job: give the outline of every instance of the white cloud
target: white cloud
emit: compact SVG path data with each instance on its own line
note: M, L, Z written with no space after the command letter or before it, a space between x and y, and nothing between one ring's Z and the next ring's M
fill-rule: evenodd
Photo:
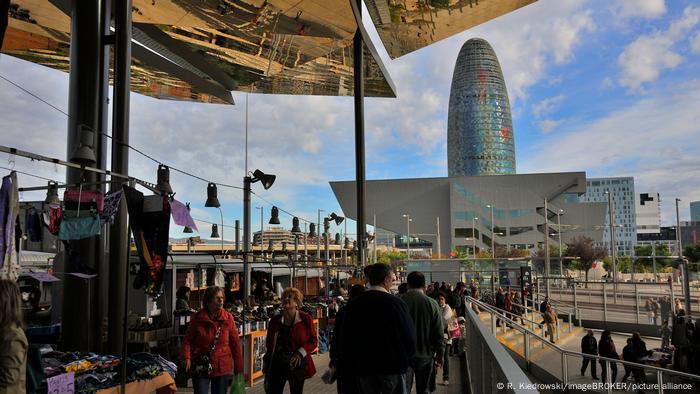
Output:
M678 197L684 200L700 199L700 191L697 187L700 182L696 153L700 148L700 140L691 137L699 134L700 114L696 111L700 103L700 80L669 88L669 92L657 92L645 99L583 125L569 125L559 132L545 137L538 143L529 148L518 164L520 172L526 173L531 172L586 171L588 176L634 176L637 189L659 192L668 198ZM537 153L547 151L548 161L539 160ZM671 214L665 211L665 219Z
M562 103L565 98L565 95L561 94L556 96L547 98L537 103L533 104L532 109L532 113L537 117L550 113L552 111Z
M698 31L694 36L689 39L690 41L690 47L693 53L700 54L700 31Z
M666 13L666 9L665 0L617 0L615 7L616 14L624 18L640 18L651 19L660 17Z
M548 134L550 133L561 124L562 124L562 120L547 119L543 119L538 121L537 120L537 125L541 130L543 134Z
M700 8L691 6L686 8L680 18L672 22L667 31L657 31L648 35L643 35L639 37L625 48L618 58L618 64L622 69L619 85L635 90L640 89L645 83L652 82L658 79L662 71L668 69L673 69L683 62L684 58L673 50L674 45L688 33L700 20Z

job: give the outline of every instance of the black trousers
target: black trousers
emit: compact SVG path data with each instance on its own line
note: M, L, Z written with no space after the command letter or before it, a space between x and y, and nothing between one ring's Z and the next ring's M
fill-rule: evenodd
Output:
M582 365L581 370L582 375L585 374L587 367L590 362L591 376L595 378L597 377L596 368L596 363L595 359L589 358L584 357Z
M616 381L617 373L617 363L613 362L610 362L610 368L612 375L610 382L610 383L614 383ZM608 361L600 361L600 363L602 371L602 381L606 383L607 374L606 363L607 365Z
M288 366L278 360L274 360L271 369L265 377L266 394L283 394L285 384L289 381L290 393L293 394L303 394L304 379L302 376L301 380L292 373Z

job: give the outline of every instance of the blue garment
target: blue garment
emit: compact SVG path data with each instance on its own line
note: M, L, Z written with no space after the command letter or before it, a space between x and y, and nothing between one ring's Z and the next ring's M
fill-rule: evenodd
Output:
M228 376L220 376L218 377L208 378L204 378L196 377L192 378L194 394L226 394L228 387ZM211 385L211 391L209 391L210 383Z
M90 214L90 215L82 217L71 218L64 216L61 222L58 237L61 240L75 240L89 237L100 234L100 219L98 214Z
M26 212L25 219L25 229L29 239L32 242L40 242L42 239L42 231L40 219L38 213L34 207L30 207Z

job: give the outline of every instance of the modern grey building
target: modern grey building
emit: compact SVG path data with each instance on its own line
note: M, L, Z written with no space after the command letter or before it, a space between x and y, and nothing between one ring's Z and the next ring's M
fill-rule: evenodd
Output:
M661 199L659 193L640 193L636 195L635 204L636 224L637 234L647 233L647 234L660 232L661 222Z
M471 249L474 244L477 250L490 249L494 237L496 247L531 249L544 243L544 211L536 209L548 201L549 243L558 243L560 228L562 244L568 242L577 236L582 235L598 240L602 238L602 229L607 209L607 203L581 203L578 198L586 192L585 172L555 173L485 176L378 180L366 182L366 220L370 223L375 214L377 227L399 234L405 234L407 230L406 219L403 215L410 215L411 220L410 226L411 234L420 234L420 238L433 243L433 254L437 253L437 233L440 235L440 254L445 255L452 249ZM329 183L345 215L353 219L357 218L355 182L341 181ZM437 217L441 227L436 228Z
M451 88L448 112L448 140L447 144L448 164L448 175L452 177L486 175L515 174L515 159L514 136L509 101L504 78L496 54L488 42L479 38L474 38L467 41L462 47L456 60Z
M612 198L615 229L615 239L618 255L631 255L637 240L637 229L635 207L635 202L634 177L619 177L617 178L591 178L587 180L587 189L584 195L579 200L583 202L602 202L607 204L609 198L605 191L610 191ZM606 209L606 215L604 223L604 231L601 239L599 239L601 245L607 247L610 254L610 246L611 242L610 225L608 212Z
M693 201L695 202L690 202L690 221L696 222L700 222L700 201Z

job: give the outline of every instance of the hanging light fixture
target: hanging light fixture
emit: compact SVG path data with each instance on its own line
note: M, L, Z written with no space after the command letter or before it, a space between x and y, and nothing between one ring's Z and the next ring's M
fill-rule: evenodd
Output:
M70 160L72 162L85 165L96 163L96 158L94 150L95 139L93 131L81 124L78 131L79 137L79 146L72 152Z
M329 217L330 219L335 221L336 225L340 225L343 221L345 218L334 213L331 213Z
M47 195L46 198L44 202L49 205L60 205L60 200L58 196L58 185L56 182L50 181L48 183Z
M207 199L205 205L205 207L214 207L218 208L221 206L218 199L217 194L218 194L217 189L217 187L215 183L209 183L207 187Z
M273 206L271 210L271 217L269 221L269 224L280 224L279 215L279 209L275 206Z
M267 174L263 173L260 169L256 169L253 173L252 183L259 181L261 182L263 186L266 190L270 188L273 184L275 182L276 176L277 175Z
M212 229L211 236L209 237L214 238L219 238L220 236L218 232L218 225L216 224L212 224Z
M336 245L339 245L341 242L341 237L339 233L336 233L335 236L335 240L334 240Z
M348 237L345 237L344 242L344 249L350 249L350 241Z
M311 238L315 237L316 235L315 229L316 229L315 223L310 223L309 226L309 235L307 235Z
M173 191L169 182L169 167L165 165L159 164L157 172L157 189L167 195L172 195Z
M291 232L295 234L302 233L302 232L299 225L299 219L298 217L294 217L292 223L292 227Z

